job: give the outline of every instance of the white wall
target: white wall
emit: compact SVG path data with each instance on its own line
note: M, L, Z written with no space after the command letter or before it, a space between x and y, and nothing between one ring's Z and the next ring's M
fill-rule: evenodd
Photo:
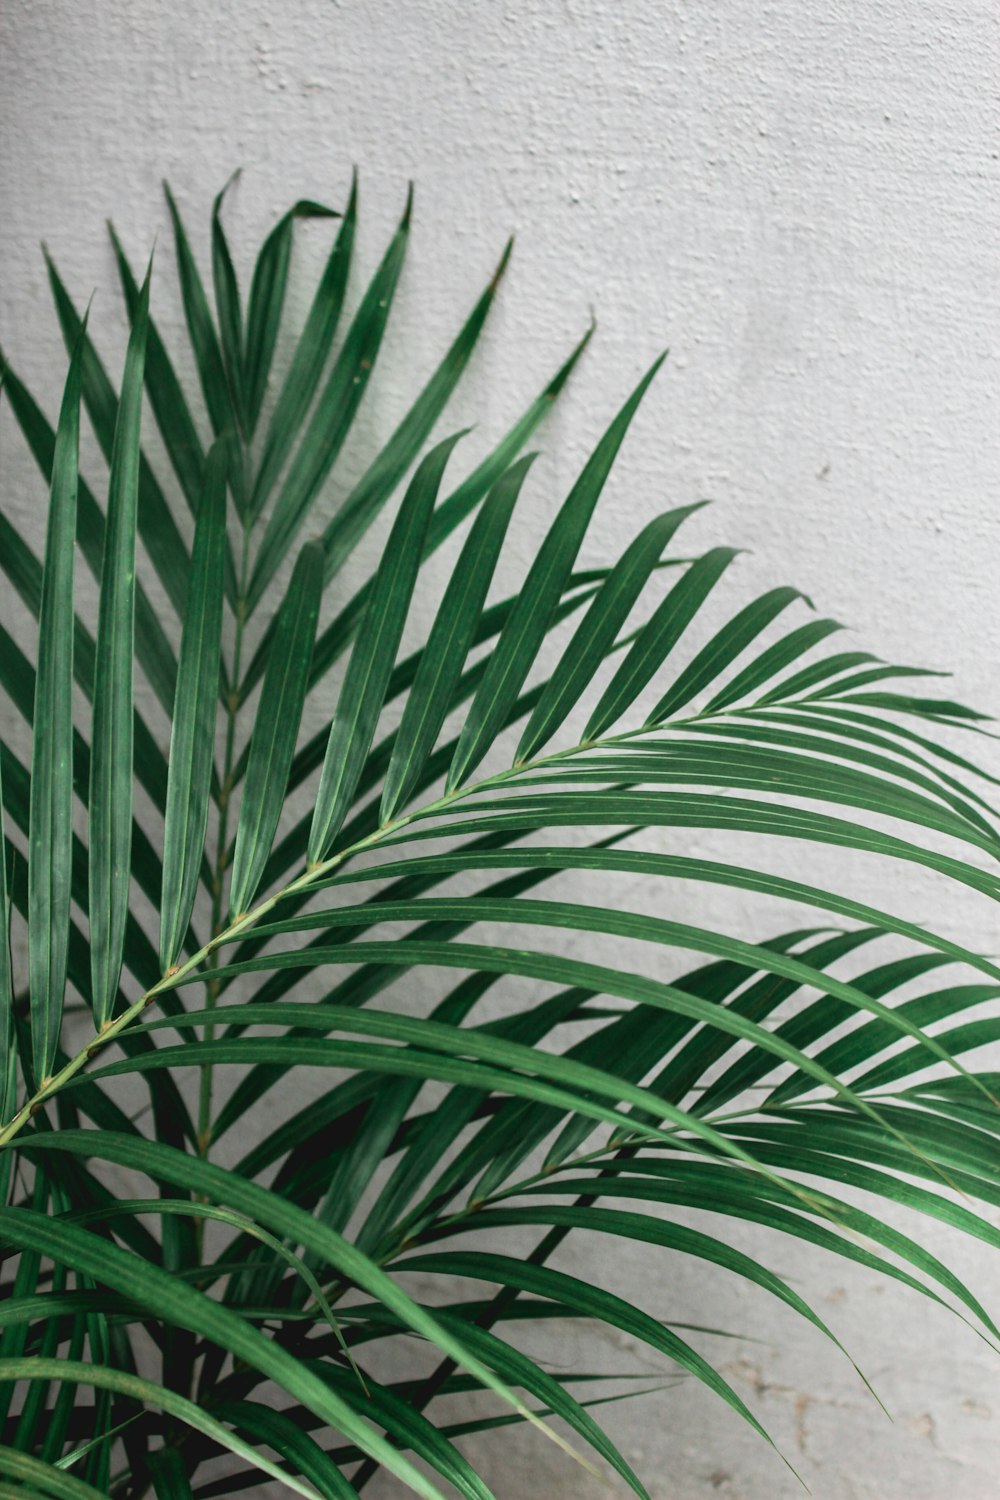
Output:
M342 202L352 162L362 171L362 252L370 266L399 211L408 177L417 181L416 227L399 309L364 425L368 444L384 434L487 277L508 231L519 233L508 282L454 420L478 420L485 443L536 389L596 309L600 333L545 437L536 508L548 514L603 420L664 343L672 355L634 428L588 548L599 559L657 509L707 495L719 502L698 533L748 546L741 588L792 580L883 656L955 670L957 696L996 707L997 559L1000 172L995 98L1000 36L991 3L785 0L690 4L677 0L509 0L471 6L452 0L227 0L213 5L147 0L7 0L0 23L0 115L3 131L0 338L53 408L62 360L37 243L45 237L77 295L99 289L92 325L117 366L123 338L104 219L111 215L136 258L161 234L155 301L167 329L179 324L159 178L169 176L205 251L208 202L235 165L245 168L228 212L241 259L296 195ZM873 1380L896 1419L890 1426L844 1362L803 1325L721 1278L702 1280L650 1257L606 1261L609 1276L662 1316L739 1327L763 1341L722 1350L721 1363L822 1500L987 1500L996 1493L998 1359L955 1319L839 1265L746 1235L742 1239L816 1304ZM607 1426L634 1456L658 1500L762 1500L802 1493L770 1452L708 1395L688 1385L608 1412ZM478 1449L500 1497L606 1494L534 1438L504 1436ZM41 527L40 494L6 413L0 423L6 506ZM997 1313L995 1255L925 1230ZM939 926L986 949L998 946L979 908L954 898L933 912ZM643 1352L606 1340L597 1351L572 1336L559 1358L657 1369ZM307 229L304 260L318 261L324 236ZM913 910L908 877L892 893Z

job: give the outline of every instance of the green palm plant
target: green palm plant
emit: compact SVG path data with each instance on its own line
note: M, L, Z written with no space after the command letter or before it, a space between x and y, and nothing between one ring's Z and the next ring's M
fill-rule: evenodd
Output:
M573 370L586 336L502 439L444 496L456 435L426 447L478 340L508 255L404 419L353 486L335 471L378 354L406 251L411 204L342 335L357 218L354 187L341 217L306 201L284 214L258 253L245 310L216 199L211 226L214 314L174 199L167 195L201 406L193 410L120 243L111 235L132 331L118 392L54 263L47 267L71 362L55 428L5 360L2 392L51 490L44 561L3 514L0 566L38 626L35 666L4 629L0 675L11 709L33 726L30 766L4 738L0 948L4 1309L0 1354L3 1491L54 1497L227 1495L269 1476L302 1496L355 1496L379 1468L420 1496L490 1494L456 1440L505 1422L529 1420L641 1497L644 1483L597 1422L584 1371L554 1372L519 1348L518 1323L578 1318L620 1329L764 1429L689 1332L550 1262L567 1235L600 1234L728 1270L836 1336L796 1292L726 1238L726 1220L755 1224L854 1262L951 1306L993 1343L1000 1332L966 1285L883 1214L901 1205L996 1245L1000 1234L975 1203L996 1207L997 1075L966 1069L962 1056L997 1039L1000 966L924 925L768 868L767 851L796 840L917 866L995 900L1000 840L981 771L946 742L952 730L982 733L978 713L887 685L912 673L858 651L827 652L837 622L780 623L803 596L777 587L732 614L716 602L733 550L671 551L693 504L655 517L609 566L585 567L587 523L657 361L602 435L513 595L489 601L494 575L532 461L525 449ZM708 886L804 909L804 925L757 943L679 919L684 892ZM283 310L297 220L340 218L304 327L285 339ZM422 566L467 530L423 646L400 655ZM658 915L580 899L585 878L641 877L657 896ZM81 403L109 465L104 508L77 471ZM401 489L379 562L360 579L351 554ZM77 549L100 585L95 626L73 588ZM159 472L140 444L144 397L160 432ZM588 957L579 932L614 938L614 964ZM442 1399L473 1392L487 1401L460 1423ZM732 863L701 855L702 834L732 840ZM11 977L18 945L26 951L27 986ZM298 1068L323 1081L303 1096Z

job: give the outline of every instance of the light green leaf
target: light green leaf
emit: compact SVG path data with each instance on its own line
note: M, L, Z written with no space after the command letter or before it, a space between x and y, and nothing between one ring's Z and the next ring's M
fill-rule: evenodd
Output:
M0 1474L18 1481L17 1494L24 1493L26 1486L58 1500L100 1500L101 1492L74 1476L28 1453L3 1446L0 1450ZM50 1365L56 1362L48 1358L45 1363Z

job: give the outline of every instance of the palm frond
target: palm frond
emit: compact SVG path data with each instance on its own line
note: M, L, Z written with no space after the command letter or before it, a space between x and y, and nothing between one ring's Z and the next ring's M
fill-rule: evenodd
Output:
M5 1312L0 1341L0 1473L10 1490L78 1500L97 1494L225 1495L270 1477L301 1496L358 1496L379 1467L414 1494L490 1496L461 1439L525 1421L645 1497L643 1478L599 1425L598 1406L520 1345L521 1325L605 1324L644 1344L661 1371L645 1399L666 1407L679 1372L768 1434L712 1349L718 1330L666 1324L598 1273L571 1275L549 1263L566 1237L610 1236L670 1265L681 1255L781 1302L843 1358L848 1338L730 1233L735 1222L825 1253L945 1305L994 1347L1000 1330L973 1287L897 1223L900 1208L997 1249L998 1074L979 1065L999 1037L1000 964L947 926L866 897L854 873L865 862L912 868L962 899L1000 900L997 775L977 759L995 740L982 713L927 687L922 669L833 645L842 626L784 583L726 606L736 550L698 542L699 502L672 507L622 539L618 558L588 557L590 521L662 355L611 418L518 583L503 574L519 496L538 483L531 444L593 334L592 328L443 499L443 477L472 443L433 435L482 338L511 246L389 439L344 486L338 468L379 355L411 235L412 199L348 322L359 197L353 180L341 212L303 198L276 221L254 259L247 293L217 196L210 218L211 279L204 280L175 196L166 191L197 390L188 393L119 240L111 235L131 335L118 391L52 259L48 276L71 363L55 428L5 359L1 390L51 492L44 563L7 516L0 515L0 567L39 638L33 662L15 628L0 627L0 691L33 732L30 765L0 740L0 1173ZM297 224L340 217L302 328L289 331L285 311ZM77 471L81 404L111 469L106 509ZM456 548L439 601L423 610L424 563ZM748 899L774 915L773 937L748 939L737 916ZM369 574L354 562L359 541L384 523L386 540ZM77 546L100 587L95 612L74 582ZM163 442L158 458L140 442L146 397ZM458 1419L442 1402L492 1400ZM620 897L635 882L658 904ZM822 874L800 857L823 849Z

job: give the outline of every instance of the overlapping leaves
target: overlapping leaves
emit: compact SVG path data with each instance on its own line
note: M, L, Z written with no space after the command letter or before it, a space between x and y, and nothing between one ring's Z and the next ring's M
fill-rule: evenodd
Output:
M695 503L666 509L593 567L587 528L660 359L613 417L513 587L504 543L544 487L526 450L590 335L449 494L442 485L470 442L436 431L486 325L510 249L390 439L350 486L339 475L405 269L412 201L352 313L357 184L353 183L301 332L284 316L296 235L337 214L302 199L270 231L244 297L219 194L210 222L211 287L174 196L167 198L198 395L187 393L123 246L112 240L132 331L118 392L55 264L48 270L71 363L56 427L5 363L6 397L51 490L45 559L0 515L0 566L40 633L35 663L5 630L0 686L34 731L30 767L1 743L0 1067L5 1315L0 1341L0 1476L20 1492L53 1496L226 1494L270 1475L301 1495L359 1495L379 1467L421 1495L490 1495L456 1437L525 1419L643 1496L643 1479L600 1427L586 1372L551 1371L518 1348L518 1321L589 1318L646 1343L668 1381L683 1371L764 1430L712 1359L710 1332L666 1326L612 1287L548 1264L564 1237L611 1236L741 1278L796 1311L840 1354L839 1334L765 1264L726 1241L730 1218L835 1254L951 1306L990 1342L1000 1342L989 1308L880 1205L903 1205L996 1247L998 1078L976 1064L999 1035L1000 966L924 920L861 899L848 876L800 879L796 848L824 846L848 861L904 862L987 903L1000 896L994 780L954 747L958 731L988 743L980 714L908 687L917 670L826 646L839 627L787 586L726 607L734 551L701 543ZM805 924L762 943L683 917L685 896L709 886L803 914ZM369 1346L417 1339L433 1357L387 1382L367 1369ZM106 508L77 472L81 406L110 465ZM371 578L348 569L354 548L403 488ZM426 560L459 542L440 601L422 604ZM100 585L95 623L74 587L76 546ZM141 443L144 394L162 436L163 474ZM492 1400L456 1423L440 1397ZM475 1302L455 1298L456 1276L493 1289ZM27 984L10 964L27 920ZM210 1159L239 1126L235 1167ZM617 899L640 878L655 907ZM127 1113L130 1082L147 1090L149 1109ZM88 1010L82 1050L63 1016ZM716 1228L693 1231L681 1213L705 1209ZM613 962L587 948L613 936ZM431 1280L434 1312L412 1294Z

